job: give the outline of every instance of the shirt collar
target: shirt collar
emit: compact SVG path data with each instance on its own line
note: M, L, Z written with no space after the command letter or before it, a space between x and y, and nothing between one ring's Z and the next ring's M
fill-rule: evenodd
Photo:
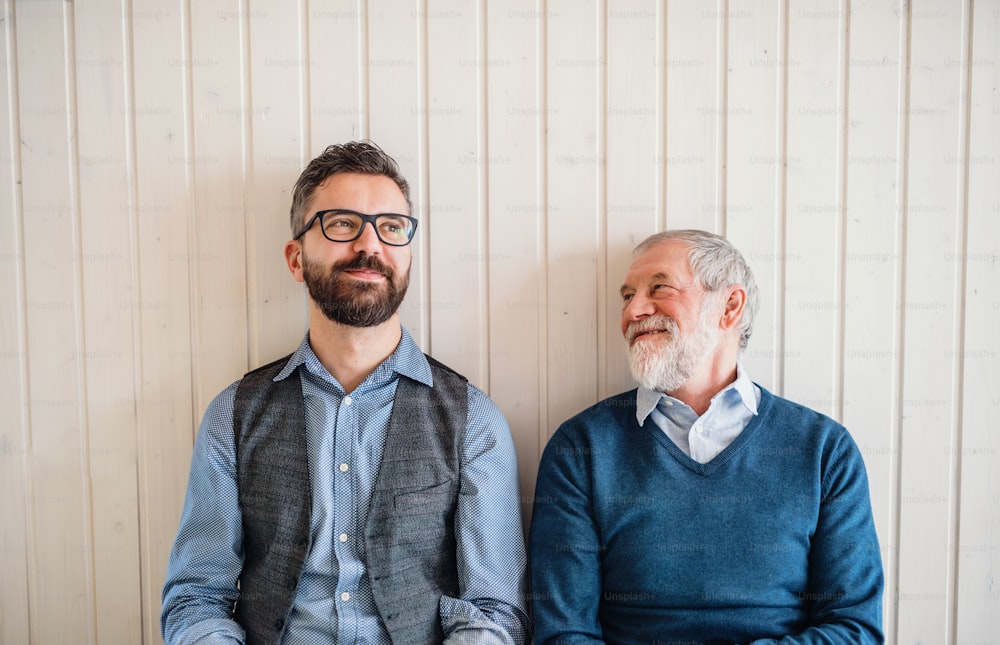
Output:
M406 329L401 327L401 339L396 348L365 380L371 379L378 382L395 378L397 374L404 376L428 386L433 386L432 373L427 359ZM312 350L307 333L296 350L273 381L280 381L290 376L295 369L302 366L310 373L324 380L335 381Z
M735 380L712 397L713 401L731 391L735 392L742 403L753 415L757 415L757 400L755 392L755 387L741 363L737 360L737 375ZM679 402L679 400L664 393L650 389L640 384L637 391L636 419L640 426L644 423L649 414L655 409L660 400L664 398Z
M756 387L748 375L741 363L737 360L737 379L728 387L733 389L739 396L743 404L752 414L756 416L758 412L757 403Z

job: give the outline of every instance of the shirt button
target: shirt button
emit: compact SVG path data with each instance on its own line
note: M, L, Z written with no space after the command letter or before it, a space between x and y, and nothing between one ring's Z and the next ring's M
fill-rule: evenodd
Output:
M349 465L346 463L340 463L339 468L340 472L347 472L349 469Z
M343 592L340 597L342 601L346 602L350 600L350 594L347 592Z
M339 536L339 540L342 542L346 542L348 539L348 535L345 533L341 533Z
M694 429L696 433L701 434L703 431L703 427L699 425L700 426L696 426Z
M351 405L353 401L351 397L349 396L345 396L343 400L344 404L349 406L350 405Z

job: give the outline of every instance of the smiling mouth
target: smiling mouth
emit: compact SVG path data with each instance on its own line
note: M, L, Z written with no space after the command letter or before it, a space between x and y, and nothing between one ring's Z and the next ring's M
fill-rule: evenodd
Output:
M635 343L645 337L664 334L669 334L669 330L665 329L651 329L647 330L637 331L630 335L629 341L630 345Z
M379 271L363 269L349 269L344 272L357 279L372 281L373 280L385 279L385 275Z

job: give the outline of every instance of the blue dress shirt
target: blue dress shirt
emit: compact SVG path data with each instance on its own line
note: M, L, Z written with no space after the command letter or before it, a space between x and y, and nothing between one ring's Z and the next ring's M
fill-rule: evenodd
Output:
M636 419L641 426L648 417L687 455L697 462L704 464L708 463L724 450L742 431L757 412L761 397L760 390L751 380L740 363L737 363L737 376L735 380L712 397L708 410L699 417L692 408L682 401L666 394L640 386L637 391Z
M311 525L312 543L284 637L283 645L391 643L379 616L367 575L363 529L386 437L399 374L431 386L433 378L427 360L404 328L398 348L349 395L319 362L306 337L276 380L286 378L301 365L310 477L313 491ZM460 490L455 522L460 598L443 597L439 604L447 644L524 643L530 631L524 600L526 562L520 512L516 457L509 429L501 412L480 389L468 385L468 420L462 442ZM243 643L243 629L232 620L232 608L239 595L237 583L243 564L242 523L238 500L232 413L237 382L218 395L206 411L194 448L187 496L164 587L162 626L167 644Z

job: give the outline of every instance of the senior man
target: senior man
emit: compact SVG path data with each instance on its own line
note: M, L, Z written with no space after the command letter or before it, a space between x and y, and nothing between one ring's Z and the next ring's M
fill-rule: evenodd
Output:
M723 237L702 231L680 230L652 235L638 246L622 287L622 330L637 388L602 401L563 423L546 446L539 469L530 539L531 571L536 643L882 643L881 610L883 575L863 459L846 428L824 415L775 395L752 381L738 359L750 336L758 298L754 277L741 254Z

